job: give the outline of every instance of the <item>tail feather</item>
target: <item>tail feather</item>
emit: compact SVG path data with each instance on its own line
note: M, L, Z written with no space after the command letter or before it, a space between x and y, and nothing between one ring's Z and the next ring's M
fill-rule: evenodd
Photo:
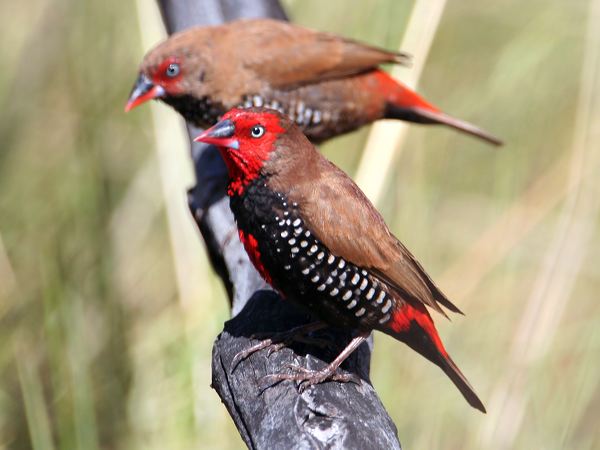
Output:
M439 124L447 126L481 139L491 144L498 146L504 144L501 140L482 129L465 121L449 116L430 103L414 91L391 77L390 75L382 71L376 71L375 76L377 80L380 91L385 93L386 108L384 115L386 118L395 119L425 124Z
M448 354L445 349L435 327L432 319L424 305L420 303L405 303L401 308L395 311L388 328L380 330L405 343L414 350L441 368L455 385L469 404L474 408L486 414L485 407L466 378Z
M440 355L439 361L431 361L438 365L451 380L459 390L468 403L474 408L484 413L487 413L485 407L464 375L456 365L449 355L443 357Z
M406 106L388 105L386 116L390 118L394 118L407 121L424 124L439 124L447 126L470 135L481 139L493 145L498 146L503 145L503 141L482 129L468 122L455 118L435 109L430 109L420 106Z
M444 349L440 339L437 335L433 339L422 329L413 332L414 328L421 328L417 325L411 327L410 331L400 338L414 350L419 353L442 369L458 389L469 404L474 408L486 414L485 407L464 375Z
M498 146L503 145L503 141L482 129L468 122L450 116L440 111L433 111L418 107L412 109L412 113L423 120L423 123L442 124L483 140L493 145Z

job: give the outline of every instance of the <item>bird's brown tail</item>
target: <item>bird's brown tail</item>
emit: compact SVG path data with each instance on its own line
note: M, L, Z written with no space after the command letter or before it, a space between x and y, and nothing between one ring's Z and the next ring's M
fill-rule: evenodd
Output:
M407 107L394 105L388 105L386 112L386 117L425 124L439 124L447 126L470 135L481 139L493 145L498 146L504 144L501 140L482 129L468 122L450 116L442 112L418 106Z
M414 91L396 80L386 73L379 70L373 75L377 81L379 91L384 93L386 104L384 115L385 118L395 119L424 124L439 124L447 126L481 139L489 143L497 146L502 145L502 141L489 133L476 126L465 121L459 120L444 113L438 108L430 103Z
M452 381L459 390L470 405L481 412L486 413L485 407L464 375L456 365L449 355L444 356L446 357L441 358L436 363Z
M458 389L469 404L474 408L486 414L485 407L464 375L444 349L438 349L436 344L424 330L413 331L414 327L411 327L410 335L401 338L406 344L442 369ZM419 327L416 323L414 326Z
M431 318L425 307L421 304L411 305L407 303L393 315L390 325L392 329L382 330L405 343L414 350L441 368L455 385L470 405L481 412L486 413L485 407L466 378L448 354L443 345Z

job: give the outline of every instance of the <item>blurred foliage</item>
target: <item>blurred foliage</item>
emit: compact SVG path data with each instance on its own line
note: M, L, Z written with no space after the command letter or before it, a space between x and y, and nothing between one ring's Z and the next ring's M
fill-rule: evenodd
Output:
M180 302L148 107L125 116L123 106L143 52L133 1L26 0L0 3L3 31L0 78L0 429L0 449L240 448L243 444L215 393L209 388L211 345L229 314L224 291L204 260L204 272L187 274L192 282L199 283L204 295L191 304ZM550 205L540 221L482 275L467 270L457 279L446 276L488 228L503 225L486 248L492 253L520 229L519 220L502 225L500 219L546 171L565 159L555 185L564 184L573 145L589 0L497 0L494 4L472 0L448 1L418 90L448 112L474 122L503 137L509 144L497 152L452 131L413 126L380 208L396 234L408 245L467 315L450 323L438 318L441 333L453 355L488 406L500 405L508 418L491 409L487 417L472 411L438 370L396 342L377 334L371 377L398 428L404 448L600 448L596 421L600 411L600 307L593 294L600 289L598 224L558 321L558 328L547 335L546 349L529 362L510 358L519 345L518 330L564 206L561 196L553 204L548 198L556 193L542 190L538 202ZM284 4L295 22L391 48L399 45L413 2L286 0ZM326 145L323 151L351 174L355 171L368 131L364 129ZM475 287L462 296L456 286L467 281ZM463 266L476 269L480 261Z

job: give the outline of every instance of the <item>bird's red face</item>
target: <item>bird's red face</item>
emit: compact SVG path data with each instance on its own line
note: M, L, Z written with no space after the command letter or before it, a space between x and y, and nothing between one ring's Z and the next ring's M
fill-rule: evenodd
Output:
M262 109L232 109L224 115L218 123L198 136L195 141L212 144L218 147L225 161L232 181L231 186L239 194L243 191L243 187L258 176L265 162L276 148L275 141L286 130L282 125L282 117L278 112Z
M175 95L181 92L181 81L183 80L184 72L182 57L170 56L165 58L162 62L148 69L141 71L132 90L128 101L125 107L126 112L149 100L160 98L170 95Z

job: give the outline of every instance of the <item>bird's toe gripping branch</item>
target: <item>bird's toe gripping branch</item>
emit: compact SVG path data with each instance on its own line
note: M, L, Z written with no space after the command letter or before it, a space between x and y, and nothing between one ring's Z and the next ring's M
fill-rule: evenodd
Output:
M260 392L262 393L267 389L283 381L294 381L299 382L299 391L302 392L309 387L327 381L335 381L345 383L352 382L360 386L361 380L357 375L350 373L338 373L338 369L345 359L368 338L369 332L355 336L346 347L331 363L321 370L313 370L298 366L292 365L286 366L293 373L283 373L268 375L262 378L260 382Z
M329 341L309 336L310 333L326 327L326 324L322 322L312 322L291 329L287 331L278 333L262 333L251 336L252 339L262 339L261 341L237 353L232 360L230 372L233 373L239 364L253 354L261 350L268 349L267 357L294 342L298 342L325 347L332 345Z
M334 381L344 383L351 382L360 385L362 380L355 374L346 372L342 373L338 372L339 365L335 367L331 364L320 370L313 370L291 364L285 367L293 373L285 373L273 374L265 376L260 380L260 393L284 381L294 381L299 383L298 388L301 393L305 391L308 387L322 383L326 381Z
M350 373L339 373L338 369L345 359L368 338L369 333L363 333L353 339L339 355L329 364L321 370L313 370L291 364L286 367L292 373L278 373L265 376L259 382L260 394L283 381L294 381L299 383L298 387L300 392L311 386L327 381L335 381L343 383L352 382L360 386L361 380L357 375ZM275 334L236 354L232 361L230 372L233 373L241 362L253 354L264 349L268 350L267 357L295 341L304 342L321 346L330 346L330 342L326 340L307 336L309 333L327 327L323 322L315 322L302 325L285 332Z

